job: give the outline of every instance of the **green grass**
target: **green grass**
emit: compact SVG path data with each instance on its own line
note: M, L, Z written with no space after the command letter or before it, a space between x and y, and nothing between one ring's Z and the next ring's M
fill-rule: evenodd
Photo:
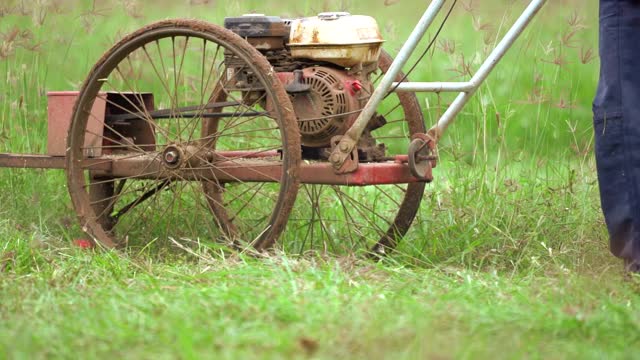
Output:
M545 276L500 274L492 272L476 272L460 267L438 267L427 269L413 269L393 263L375 264L347 258L318 258L296 259L280 257L258 260L233 257L225 259L204 258L198 261L187 261L178 255L168 264L139 254L85 253L68 249L29 250L29 241L20 240L17 246L22 246L9 275L0 279L1 309L3 325L0 329L0 349L13 358L76 357L121 358L188 358L305 357L313 355L319 358L466 358L489 357L572 358L633 357L637 346L639 325L637 285L620 286L619 277L606 273L586 277L567 271L550 270Z
M608 253L607 238L600 210L592 151L591 100L597 79L598 62L587 54L597 50L597 1L550 2L462 113L443 140L434 183L427 187L420 213L398 252L379 264L350 255L315 254L302 256L280 253L261 259L248 258L194 242L188 251L168 245L114 252L75 249L70 243L81 235L67 193L62 171L0 170L0 358L203 358L305 358L634 358L639 344L638 280L623 278L620 263ZM154 20L171 17L198 17L220 24L223 18L251 11L296 16L338 8L371 15L379 20L389 53L396 53L426 2L401 0L388 7L381 1L266 2L258 1L214 2L112 1L93 7L89 1L3 2L0 6L0 123L0 152L44 153L46 148L46 91L77 89L94 62L122 35ZM436 47L411 77L415 80L459 81L466 65L476 69L489 47L524 6L522 1L460 2ZM428 124L433 124L452 97L419 94Z

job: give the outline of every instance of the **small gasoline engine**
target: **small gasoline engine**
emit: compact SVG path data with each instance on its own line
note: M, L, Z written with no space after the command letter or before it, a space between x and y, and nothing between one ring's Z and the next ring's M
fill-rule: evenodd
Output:
M244 38L267 58L290 97L298 120L304 156L308 158L326 158L333 137L344 134L357 117L373 90L372 75L378 68L377 64L381 51L382 39L376 22L373 18L341 12L331 12L312 17L296 19L283 19L279 17L254 14L228 18L224 22L225 27ZM236 79L231 86L232 90L242 91L245 99L262 99L258 83L248 71L230 54L226 54L226 63L229 70L228 78ZM360 148L370 148L362 156L365 161L384 157L384 144L376 144L369 132L385 124L385 120L380 116L374 116L362 138Z

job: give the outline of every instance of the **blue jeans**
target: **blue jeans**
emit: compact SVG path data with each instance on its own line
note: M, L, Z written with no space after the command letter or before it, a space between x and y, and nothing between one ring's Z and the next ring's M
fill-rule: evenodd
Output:
M616 256L640 265L640 0L600 0L600 43L599 47L601 63L599 83L593 105L595 140L595 151L602 209L610 237L610 250Z

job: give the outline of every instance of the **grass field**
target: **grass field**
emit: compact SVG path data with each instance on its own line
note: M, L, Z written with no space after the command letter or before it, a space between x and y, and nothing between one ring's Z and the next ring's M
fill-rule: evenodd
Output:
M563 0L550 2L461 114L442 141L434 182L427 187L418 217L397 252L377 264L361 257L358 252L290 254L287 248L260 260L197 243L186 251L166 243L120 251L84 250L71 244L81 234L66 189L65 175L60 171L0 170L0 358L431 358L635 358L640 344L640 281L623 276L620 263L609 254L604 223L600 211L592 148L591 101L598 77L596 1ZM93 64L118 38L154 20L177 17L198 18L221 24L224 17L254 12L288 16L312 15L325 10L345 10L377 17L389 52L395 54L429 1L404 0L246 1L187 0L25 1L10 0L0 3L0 82L0 152L44 153L46 149L46 91L78 89ZM469 76L527 1L459 1L437 44L410 78L419 81L457 81ZM419 94L428 125L432 125L452 97Z

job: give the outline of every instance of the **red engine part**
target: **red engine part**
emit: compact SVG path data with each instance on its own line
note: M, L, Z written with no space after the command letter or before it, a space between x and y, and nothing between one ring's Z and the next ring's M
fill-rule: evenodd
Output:
M326 147L330 146L332 136L343 135L355 120L362 105L360 93L364 85L356 78L350 75L346 71L327 67L316 66L303 69L301 77L296 78L293 72L282 72L277 74L280 80L288 87L297 82L296 91L289 94L297 117L301 135L302 144L309 147Z

